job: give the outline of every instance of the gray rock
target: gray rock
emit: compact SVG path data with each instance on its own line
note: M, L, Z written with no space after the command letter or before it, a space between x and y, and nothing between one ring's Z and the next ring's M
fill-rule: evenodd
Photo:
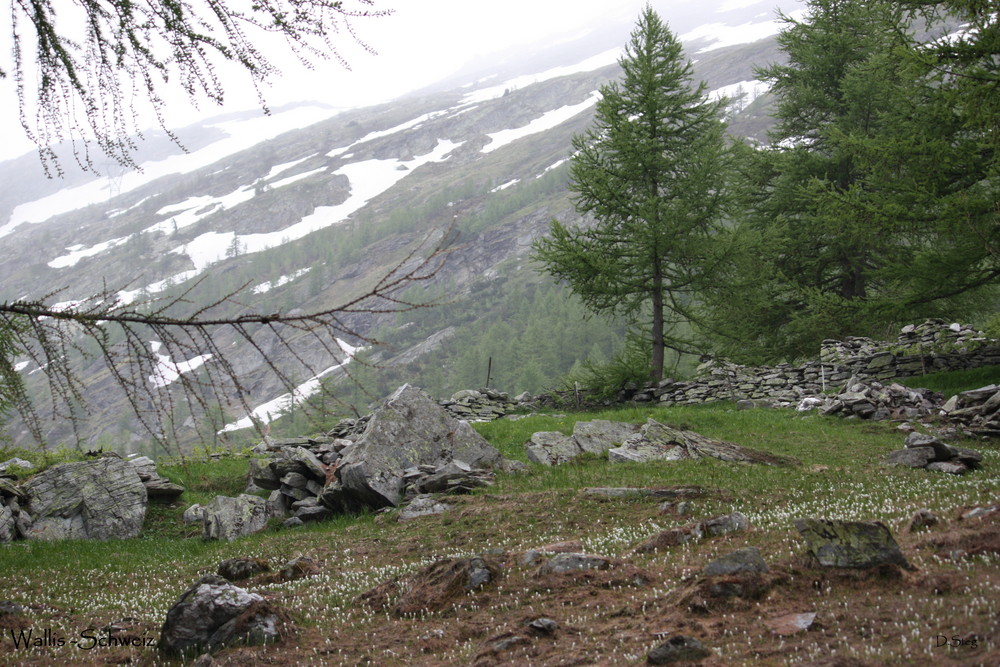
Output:
M582 451L574 438L558 432L537 432L533 434L526 444L527 456L530 461L543 465L551 466L565 463L580 455Z
M559 623L552 619L546 617L542 617L533 620L527 623L527 627L539 634L544 635L552 635L560 628Z
M137 537L141 531L148 503L147 492L134 467L122 459L114 457L103 457L88 461L58 464L36 475L25 483L22 488L29 500L24 508L32 516L32 525L28 537L32 539L111 539Z
M186 489L182 486L159 477L143 482L149 499L153 499L166 501L178 498Z
M205 651L211 652L239 643L254 645L279 641L283 634L284 614L258 594L249 592L230 583L218 575L206 575L184 593L168 612L161 630L158 647L163 652L174 655L191 655Z
M221 496L216 497L205 506L202 539L231 541L240 537L258 532L265 527L269 516L266 499L246 494L242 494L236 498Z
M937 462L933 462L927 465L926 469L930 471L941 472L957 475L961 475L967 473L969 470L968 466L960 462L944 461L939 461Z
M204 506L200 504L193 504L185 510L182 516L182 521L187 524L194 523L200 523L204 521Z
M326 467L315 454L303 447L296 447L284 450L286 458L299 464L305 471L305 475L321 482L325 482L326 476Z
M14 457L0 464L0 473L6 472L13 468L29 469L34 467L33 463L18 457Z
M459 460L473 467L493 468L502 462L501 454L465 422L455 420L441 407L420 390L405 384L383 402L372 415L363 433L345 453L336 472L337 478L326 486L321 497L322 502L335 511L355 511L366 507L376 509L388 506L399 506L403 499L403 474L406 469L424 464L437 468L453 460Z
M726 461L783 465L792 463L792 460L747 448L728 442L711 439L691 431L670 427L650 419L640 429L639 433L627 439L621 447L610 449L608 453L610 462L642 462L658 460L667 461L691 458L711 457Z
M9 507L0 505L0 543L9 542L13 541L17 536L16 523L14 513Z
M406 521L419 517L440 514L453 508L453 506L439 501L428 495L419 495L403 508L399 515L399 521Z
M622 444L639 430L639 425L629 423L604 420L593 420L584 422L577 422L574 426L573 437L580 451L598 455L602 455L611 448Z
M299 527L305 525L305 522L299 517L294 516L285 520L281 525L285 528L290 528Z
M756 547L747 547L725 555L706 565L702 572L706 576L718 576L745 572L764 573L768 572L768 568L759 551Z
M548 560L541 568L541 573L562 573L575 571L596 569L601 570L609 569L611 565L610 559L597 555L578 553L559 553Z
M747 517L739 511L729 514L716 517L706 520L701 523L701 529L704 535L710 537L714 537L736 532L745 532L749 527L749 523Z
M796 519L794 525L806 542L808 551L824 567L865 569L888 564L912 569L887 527L879 521L855 522L809 518L811 519Z
M681 635L675 635L649 652L647 656L647 663L653 665L663 665L678 662L697 662L712 655L712 652L708 649L697 639Z
M155 462L150 458L145 456L141 456L127 460L128 463L135 467L136 471L143 482L160 477L156 470Z
M281 483L280 478L276 471L271 467L272 459L268 458L251 458L249 461L249 468L248 477L250 481L261 489L272 490L276 490L280 488Z
M914 447L890 452L886 457L886 462L891 465L915 468L924 468L935 459L935 452L933 448L929 447Z

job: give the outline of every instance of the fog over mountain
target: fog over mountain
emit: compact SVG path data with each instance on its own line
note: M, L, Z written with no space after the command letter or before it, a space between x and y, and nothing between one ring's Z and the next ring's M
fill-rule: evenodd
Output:
M436 83L388 103L351 109L305 100L274 107L270 117L255 111L226 113L177 130L186 154L159 132L150 132L140 147L141 173L99 163L100 177L68 169L64 180L45 180L34 154L0 162L0 300L43 299L69 308L110 287L122 304L169 297L201 281L189 296L207 303L245 284L242 312L314 311L344 302L392 268L420 239L455 224L461 234L450 258L425 292L428 298L442 297L446 304L405 317L357 317L349 325L384 342L377 350L361 350L359 341L342 339L338 356L305 341L297 353L324 377L302 373L298 400L316 391L321 379L334 379L356 352L371 355L382 370L363 373L375 390L404 379L441 395L485 382L487 362L496 368L491 381L506 391L537 391L552 385L580 358L610 354L622 332L612 323L585 321L581 307L530 263L530 244L555 220L576 219L566 188L572 136L589 126L600 86L618 76L617 59L635 20L629 12L568 38L471 61ZM777 59L773 2L653 3L681 38L712 94L730 97L731 133L762 138L768 124L766 87L754 78L753 68ZM93 405L82 439L127 451L145 440L106 372L96 364L84 370ZM250 350L233 355L239 372L253 390L257 419L268 423L293 401ZM162 372L149 379L156 391L172 392L177 377L215 362L206 354L172 359L152 340L148 342ZM46 437L54 444L69 438L70 427L54 418ZM224 415L230 431L249 424L248 415L235 410ZM32 385L42 385L40 369L26 361L20 368ZM12 435L22 443L28 434L15 422ZM294 369L298 361L276 355L276 362ZM238 341L219 340L222 349Z

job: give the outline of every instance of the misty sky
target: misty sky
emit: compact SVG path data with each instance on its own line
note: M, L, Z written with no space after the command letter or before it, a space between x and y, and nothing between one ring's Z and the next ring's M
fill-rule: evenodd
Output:
M346 33L334 38L351 67L350 72L334 61L322 63L311 73L295 61L267 53L282 65L283 72L264 93L268 103L273 106L301 100L316 100L342 107L364 106L388 100L429 85L459 70L465 63L490 56L499 60L537 43L551 43L576 38L602 26L621 25L621 44L647 0L507 0L495 3L460 0L379 0L376 6L395 9L393 16L355 21L354 26L359 36L379 52L374 56L352 42ZM676 32L682 33L702 24L725 21L727 12L751 8L770 19L778 5L788 11L801 5L794 0L657 0L651 3ZM224 74L223 80L235 82L227 87L225 109L203 99L198 110L179 90L163 93L168 101L167 117L169 126L178 127L224 111L254 108L258 105L248 79L235 69ZM4 128L0 145L0 159L10 158L33 149L17 121L17 99L11 79L0 80L0 127ZM0 53L10 53L9 16L0 25Z

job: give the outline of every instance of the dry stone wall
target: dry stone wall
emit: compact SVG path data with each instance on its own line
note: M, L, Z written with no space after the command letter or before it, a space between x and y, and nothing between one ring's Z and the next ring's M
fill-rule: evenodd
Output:
M640 402L658 402L665 405L691 404L719 400L795 401L843 387L852 377L861 380L886 380L918 376L933 372L966 369L1000 364L1000 342L968 326L937 320L929 320L921 324L904 326L896 342L879 342L866 338L848 338L842 341L828 340L823 342L819 359L800 365L782 364L772 367L750 367L711 359L700 366L698 376L690 381L665 380L620 398Z

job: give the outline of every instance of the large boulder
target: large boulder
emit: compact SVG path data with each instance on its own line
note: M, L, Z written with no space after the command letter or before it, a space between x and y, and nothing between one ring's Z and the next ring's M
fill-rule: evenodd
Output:
M332 480L326 485L320 497L322 502L335 511L356 511L361 509L399 506L404 499L405 482L404 477L408 469L421 466L440 468L452 461L460 461L469 466L492 468L503 462L500 453L465 422L457 420L419 389L410 385L403 385L374 411L364 431L350 448L345 449Z
M187 590L167 613L158 644L160 650L173 655L190 655L207 651L212 652L231 645L240 643L254 645L279 641L290 628L287 613L269 603L261 596L238 587L217 575L206 575Z
M805 541L810 554L824 567L866 569L886 565L895 565L908 569L912 569L887 527L879 521L851 521L805 518L795 520L794 525Z
M134 466L117 457L104 457L88 461L58 464L31 478L22 487L28 499L25 509L32 518L32 526L27 537L34 539L112 539L137 537L140 532L145 518L147 506L147 492Z
M203 530L202 539L207 540L220 540L231 541L239 537L256 533L265 527L270 516L266 500L257 496L242 494L236 498L221 496L216 497L203 507Z

